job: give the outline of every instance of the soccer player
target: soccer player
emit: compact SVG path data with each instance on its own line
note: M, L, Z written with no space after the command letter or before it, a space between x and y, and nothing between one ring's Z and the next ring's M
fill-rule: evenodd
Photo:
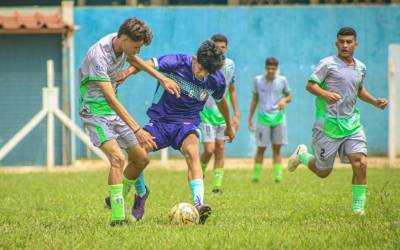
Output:
M225 140L224 131L226 126L224 118L219 111L215 101L212 97L209 97L203 110L200 114L202 122L202 137L204 145L204 151L200 157L203 174L213 154L214 156L213 185L214 187L212 192L217 194L221 193L222 181L224 173L224 152ZM238 105L236 89L234 84L235 80L235 66L234 61L226 57L222 71L224 75L227 89L225 96L228 103L232 102L233 110L234 114L232 120L233 125L237 131L240 120L240 115ZM216 34L211 37L211 39L220 50L225 54L228 48L228 40L223 34Z
M156 145L149 133L141 129L137 123L126 110L119 100L117 90L117 81L124 65L127 60L133 63L140 63L140 59L135 56L143 45L150 45L152 38L152 33L142 20L134 18L126 20L120 27L118 32L107 35L90 47L79 69L80 87L80 117L85 127L89 132L90 139L95 146L100 148L107 156L111 165L108 178L109 192L110 198L109 202L112 209L111 226L126 224L124 200L129 189L138 177L132 178L132 176L138 176L149 161L147 154L143 148ZM156 78L169 91L179 96L179 87L176 83L150 67L145 67L146 71ZM141 185L136 183L136 194L143 197L147 192ZM128 164L124 172L125 157L121 149L125 149L128 155Z
M299 145L295 151L289 159L288 166L288 171L294 171L297 167L301 163L322 179L329 176L333 168L335 158L338 152L342 163L351 163L353 171L352 182L353 197L352 202L352 209L355 214L365 215L365 211L367 180L367 146L366 137L360 119L360 114L356 106L357 97L363 101L369 103L382 110L388 105L387 99L378 99L369 94L364 85L364 80L366 72L366 66L354 57L354 52L357 46L357 33L352 27L343 27L337 33L336 46L339 54L323 58L311 75L306 88L309 92L316 96L316 119L313 129L313 154L309 153L305 145Z
M180 99L168 92L164 91L164 88L158 84L155 93L152 106L148 109L147 113L151 122L142 129L152 135L155 140L156 146L148 145L147 151L155 151L170 146L176 150L180 150L186 161L188 168L188 179L194 205L200 213L200 223L204 224L211 212L211 207L203 202L204 198L204 194L203 173L200 165L199 140L200 111L201 111L210 95L215 99L218 107L225 120L226 125L225 134L228 138L228 142L232 141L235 135L235 130L232 124L229 114L229 107L224 97L226 87L224 75L220 70L224 63L225 58L222 51L211 41L205 41L199 48L196 56L192 56L184 54L176 54L166 55L147 61L148 65L158 70L179 84L181 91ZM143 216L146 196L144 198L140 198L138 202L141 213L140 218ZM144 185L144 176L139 176L143 187ZM141 65L134 65L140 69Z
M290 90L287 79L283 76L278 74L279 61L273 57L268 57L265 62L265 74L257 76L254 81L253 94L252 100L250 104L250 108L248 120L248 126L251 131L256 131L257 150L254 161L252 181L257 182L260 180L265 150L272 143L273 162L274 176L275 182L280 182L282 178L282 168L280 151L282 146L287 144L287 133L285 109L287 103L291 102ZM253 121L253 116L258 106L257 123L256 129L254 128Z

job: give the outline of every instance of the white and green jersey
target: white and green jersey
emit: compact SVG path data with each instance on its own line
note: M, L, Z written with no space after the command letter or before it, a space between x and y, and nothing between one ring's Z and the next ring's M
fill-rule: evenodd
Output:
M203 110L200 114L201 119L202 123L214 125L220 125L225 124L225 121L223 116L220 112L218 108L215 99L210 96L207 100ZM235 66L234 61L228 58L226 58L222 70L225 80L226 84L225 97L228 102L229 105L230 103L229 85L235 83Z
M366 72L366 66L360 61L354 58L355 65L350 66L345 63L337 56L330 56L321 60L319 64L310 77L309 81L317 84L322 88L331 92L335 92L341 96L340 100L333 104L329 104L323 97L316 97L316 121L313 128L323 131L326 136L333 138L343 138L358 133L362 128L359 111L356 107L356 103L359 89L362 87Z
M100 88L97 84L97 82L111 82L118 99L117 86L115 79L119 71L121 71L128 57L124 54L118 57L115 54L112 45L112 41L117 35L117 33L113 33L104 37L91 46L81 64L79 69L80 91L80 114L101 115L115 115L115 113L107 103Z
M278 105L281 99L289 95L290 95L290 90L287 78L281 75L277 75L272 81L268 81L265 75L260 75L255 78L253 86L253 94L257 96L257 121L258 125L269 126L275 126L286 123L285 110L279 110Z

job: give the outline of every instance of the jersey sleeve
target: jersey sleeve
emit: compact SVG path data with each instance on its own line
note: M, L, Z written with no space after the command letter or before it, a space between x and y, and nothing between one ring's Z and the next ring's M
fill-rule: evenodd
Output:
M234 62L232 62L232 75L231 84L235 84L236 80L236 66Z
M328 66L326 62L322 61L320 61L319 64L311 75L309 79L310 82L312 82L316 83L320 85L324 82L328 74Z
M291 92L291 90L289 86L288 80L284 77L283 80L283 89L282 91L285 96L289 96Z
M252 91L253 94L258 94L257 87L257 78L255 78L253 82Z
M152 58L152 60L154 64L156 69L162 71L167 72L174 71L184 60L183 55L166 55L155 58Z
M213 97L215 101L219 102L224 96L226 89L226 87L225 78L221 72L217 72L216 74L211 77L212 91L213 89L212 97Z
M111 79L107 72L107 65L106 61L103 57L99 56L89 56L88 58L87 71L87 75L85 76L87 81L94 81L109 82L112 80Z
M361 74L361 78L359 86L359 89L363 88L366 75L366 67L364 64L363 66L360 73Z

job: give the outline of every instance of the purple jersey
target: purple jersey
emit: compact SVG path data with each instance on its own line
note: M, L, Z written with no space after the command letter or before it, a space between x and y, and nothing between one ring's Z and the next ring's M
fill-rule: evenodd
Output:
M165 75L178 83L181 89L181 97L179 98L165 91L163 87L158 83L153 100L152 106L148 109L147 114L152 121L171 123L192 123L196 125L200 124L200 118L199 113L203 108L209 96L212 96L215 100L219 100L223 98L226 86L224 77L222 71L218 71L205 77L202 81L196 79L192 72L192 57L184 54L176 54L174 55L167 55L152 59L156 68Z

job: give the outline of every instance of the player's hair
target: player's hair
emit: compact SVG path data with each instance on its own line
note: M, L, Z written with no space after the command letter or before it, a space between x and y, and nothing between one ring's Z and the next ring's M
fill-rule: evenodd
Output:
M279 63L279 62L276 58L272 57L267 57L269 58L266 58L265 62L265 66L274 66L278 67Z
M225 57L221 49L218 48L213 41L212 41L206 40L208 41L203 42L197 51L197 60L200 65L209 73L211 74L216 72L217 70L221 69L224 63Z
M141 20L137 18L128 18L130 19L126 19L120 27L118 32L118 36L119 38L122 34L127 36L134 41L143 41L144 45L148 45L151 43L153 36L151 31L149 27Z
M355 30L351 27L342 27L337 33L337 37L342 36L354 36L355 40L357 39L357 34Z
M223 42L227 45L228 45L228 41L227 37L221 34L214 34L211 38L212 41L215 42Z

